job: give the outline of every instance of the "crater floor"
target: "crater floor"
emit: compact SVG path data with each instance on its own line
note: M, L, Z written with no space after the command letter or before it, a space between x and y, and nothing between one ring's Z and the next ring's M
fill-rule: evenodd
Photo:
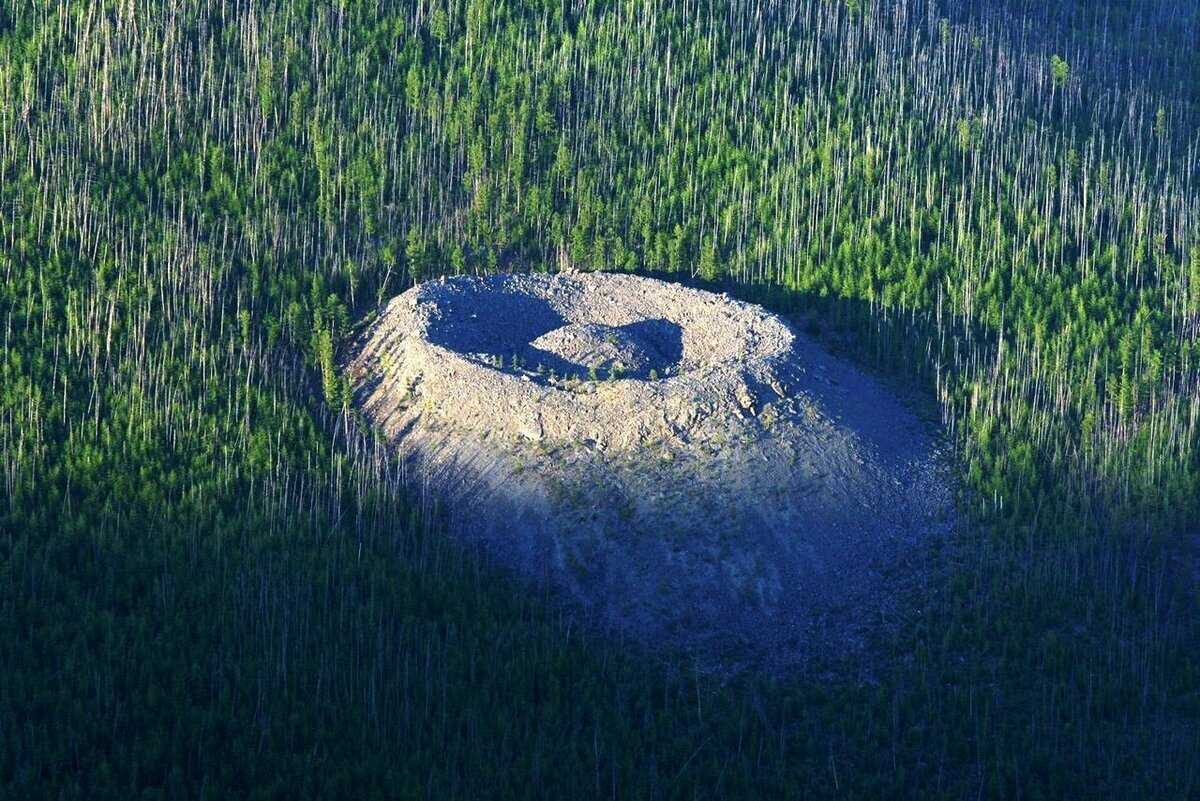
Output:
M460 277L421 284L391 301L357 343L346 367L356 386L356 403L402 454L417 464L425 487L446 503L454 535L483 546L492 559L532 581L546 581L587 618L652 645L682 649L717 669L757 662L790 668L818 652L857 649L868 632L896 614L903 588L920 580L920 546L952 525L952 494L933 430L880 383L827 352L760 307L671 283L627 275L573 274Z

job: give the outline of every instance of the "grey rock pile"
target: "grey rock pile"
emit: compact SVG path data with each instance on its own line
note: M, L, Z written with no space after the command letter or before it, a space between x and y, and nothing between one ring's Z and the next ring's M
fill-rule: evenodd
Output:
M499 563L529 580L549 582L566 603L600 624L652 644L682 649L717 669L750 662L793 667L819 651L852 649L896 610L904 588L920 580L919 548L951 526L951 492L933 430L881 384L828 353L763 308L676 284L627 275L573 274L460 277L422 284L390 301L357 343L347 363L359 407L415 468L422 487L444 503L455 535L481 545Z

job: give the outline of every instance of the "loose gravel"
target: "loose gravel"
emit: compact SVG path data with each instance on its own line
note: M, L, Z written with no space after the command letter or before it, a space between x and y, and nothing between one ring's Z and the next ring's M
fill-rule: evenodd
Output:
M684 651L712 669L727 670L755 663L790 669L817 655L859 649L874 630L903 614L904 591L923 579L922 546L948 532L953 522L951 482L933 430L878 381L841 361L761 307L675 284L629 275L564 273L443 279L420 285L391 300L356 344L346 366L356 388L356 404L405 457L418 465L423 484L449 511L454 535L483 547L492 559L530 581L548 582L568 605L598 624L650 645Z

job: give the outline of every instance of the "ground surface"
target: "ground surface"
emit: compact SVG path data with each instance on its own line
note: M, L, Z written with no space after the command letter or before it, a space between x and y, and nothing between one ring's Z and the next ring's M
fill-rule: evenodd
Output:
M932 431L882 385L827 352L763 309L714 294L640 277L599 273L450 279L421 285L392 300L359 340L347 365L361 409L419 469L426 487L445 502L457 536L482 545L495 560L532 580L548 582L594 621L650 644L681 648L705 663L726 667L755 662L794 666L818 651L854 649L871 629L898 614L903 589L922 578L921 546L950 528L952 497Z

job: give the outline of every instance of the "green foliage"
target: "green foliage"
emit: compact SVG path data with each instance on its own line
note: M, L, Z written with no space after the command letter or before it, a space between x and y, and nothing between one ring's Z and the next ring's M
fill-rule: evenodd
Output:
M961 15L982 7L800 1L791 9L738 0L724 14L686 14L669 2L372 4L88 3L37 1L0 7L0 659L0 795L19 797L924 797L1188 797L1197 785L1197 645L1195 605L1171 592L1179 561L1162 546L1200 513L1200 250L1196 228L1196 112L1194 47L1195 16L1176 4L1173 31L1148 23L1159 4L1038 4L1032 12L1080 19L1080 38L1047 41ZM339 359L363 313L414 282L440 274L565 266L694 276L813 322L812 332L865 364L915 382L937 407L963 471L972 538L930 559L948 564L894 634L873 645L869 682L847 665L827 666L829 680L744 678L727 685L589 638L533 595L488 572L413 509L397 466L352 411ZM1146 88L1107 78L1133 62L1156 64ZM1143 57L1145 35L1167 44Z
M1051 56L1050 63L1052 80L1055 87L1062 88L1066 86L1070 80L1071 74L1070 66L1066 60L1056 54Z

